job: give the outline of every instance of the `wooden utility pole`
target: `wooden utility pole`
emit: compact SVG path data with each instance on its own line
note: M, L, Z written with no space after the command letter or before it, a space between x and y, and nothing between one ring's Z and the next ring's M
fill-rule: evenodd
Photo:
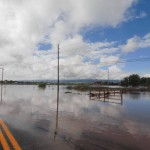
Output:
M58 126L58 119L59 115L58 117L59 113L59 43L58 45L58 62L57 75L57 104L56 117L56 128L54 138L54 140L57 134Z
M57 118L56 124L56 128L58 128L58 118L59 104L59 43L58 45L58 67L57 76L58 74L57 83L57 114L56 118Z
M2 101L3 93L3 76L4 68L0 68L2 71L1 86L1 105L2 103L3 99Z

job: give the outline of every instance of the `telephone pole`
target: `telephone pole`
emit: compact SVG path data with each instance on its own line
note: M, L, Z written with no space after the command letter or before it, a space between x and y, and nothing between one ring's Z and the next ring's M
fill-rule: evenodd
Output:
M109 68L108 70L108 86L109 84Z
M3 76L4 68L0 68L2 70L1 83L1 105L2 103L3 91Z
M59 48L60 50L59 45L58 43L58 64L57 77L57 104L59 101ZM56 105L58 106L58 104ZM56 108L58 109L58 107Z
M56 128L54 138L54 140L57 134L58 126L58 119L59 115L58 117L59 113L59 48L60 50L59 45L58 43L58 62L57 75L57 104L56 117Z

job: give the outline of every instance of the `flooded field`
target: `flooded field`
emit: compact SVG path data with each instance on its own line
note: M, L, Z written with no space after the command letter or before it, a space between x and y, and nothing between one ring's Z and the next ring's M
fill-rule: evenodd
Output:
M150 142L150 93L147 92L130 94L123 94L123 101L116 100L112 100L105 102L97 99L93 100L90 100L88 92L80 92L72 90L67 90L64 86L60 87L60 94L59 109L57 112L56 87L54 86L50 86L45 89L41 89L36 86L24 85L8 85L3 87L3 96L2 103L0 106L0 118L5 122L23 150L37 149L44 150L82 150L147 150Z

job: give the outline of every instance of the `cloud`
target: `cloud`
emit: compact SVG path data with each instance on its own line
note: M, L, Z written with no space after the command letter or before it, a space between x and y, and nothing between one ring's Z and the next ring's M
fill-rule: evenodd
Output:
M143 37L135 36L127 40L127 43L125 45L121 46L122 50L126 53L133 52L141 48L145 48L150 47L150 33L147 34Z
M120 60L119 56L115 56L109 55L111 56L102 56L100 59L101 64L104 65L102 64L107 65L112 65L116 63L116 62Z
M63 11L63 15L59 15L61 16L59 20L55 22L52 28L51 27L52 34L49 35L50 40L53 41L59 41L59 43L70 36L80 32L80 30L84 28L89 27L91 28L96 26L107 27L115 27L119 24L127 20L128 16L130 13L129 12L127 16L127 11L132 5L135 1L136 0L125 0L127 1L119 0L113 0L113 2L107 2L103 0L92 0L94 1L89 0L85 1L86 0L75 0L77 1L73 1L65 2L68 4L64 7L62 7Z
M14 0L12 3L8 0L0 0L0 53L1 51L0 60L0 65L5 68L5 78L10 79L51 79L56 78L57 53L57 45L59 42L61 46L61 61L64 66L61 73L64 74L69 78L95 78L100 73L104 71L99 68L99 64L94 65L94 61L100 58L100 55L108 54L111 55L117 52L119 48L115 46L115 42L93 42L93 43L84 41L81 31L87 28L93 29L95 27L113 27L113 28L127 20L130 15L130 9L136 0L115 0L111 1L101 0L75 0L77 1L69 0L29 0L25 1L21 0ZM51 45L46 51L39 52L37 45L42 42ZM66 66L76 62L74 66L66 68Z
M138 15L140 16L136 16L136 19L139 19L147 17L147 13L146 12L142 12Z
M113 65L108 68L109 69L109 73L110 79L117 79L115 80L121 79L129 75L129 73L127 73L123 71L122 71L120 67L116 65Z
M133 38L127 40L126 46L125 44L123 47L123 51L127 53L130 52L132 52L138 49L139 48L139 44L141 40L138 36L134 36Z
M150 74L143 74L142 77L150 77Z

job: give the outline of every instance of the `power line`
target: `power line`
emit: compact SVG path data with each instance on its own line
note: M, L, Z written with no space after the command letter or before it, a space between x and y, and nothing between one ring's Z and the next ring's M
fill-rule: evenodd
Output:
M108 62L102 63L100 64L110 63L117 63L115 64L120 63L126 63L131 62L144 61L150 61L150 57L145 57L147 58L142 58L130 59L126 59L119 61L110 61ZM68 64L66 65L61 65L61 67L70 66L87 66L88 67L90 65L96 65L94 64ZM29 76L34 74L37 73L45 71L47 71L47 69L50 69L48 68L43 70L41 70L31 74L21 76L15 76L17 77L21 77L28 76L29 75ZM108 65L110 64L106 64Z
M132 62L145 61L150 61L150 57L145 57L147 58L141 58L131 59L127 59L115 61L104 62L99 65L104 65L108 66L109 65L113 65L109 63L113 63L115 64L120 63L127 63Z

